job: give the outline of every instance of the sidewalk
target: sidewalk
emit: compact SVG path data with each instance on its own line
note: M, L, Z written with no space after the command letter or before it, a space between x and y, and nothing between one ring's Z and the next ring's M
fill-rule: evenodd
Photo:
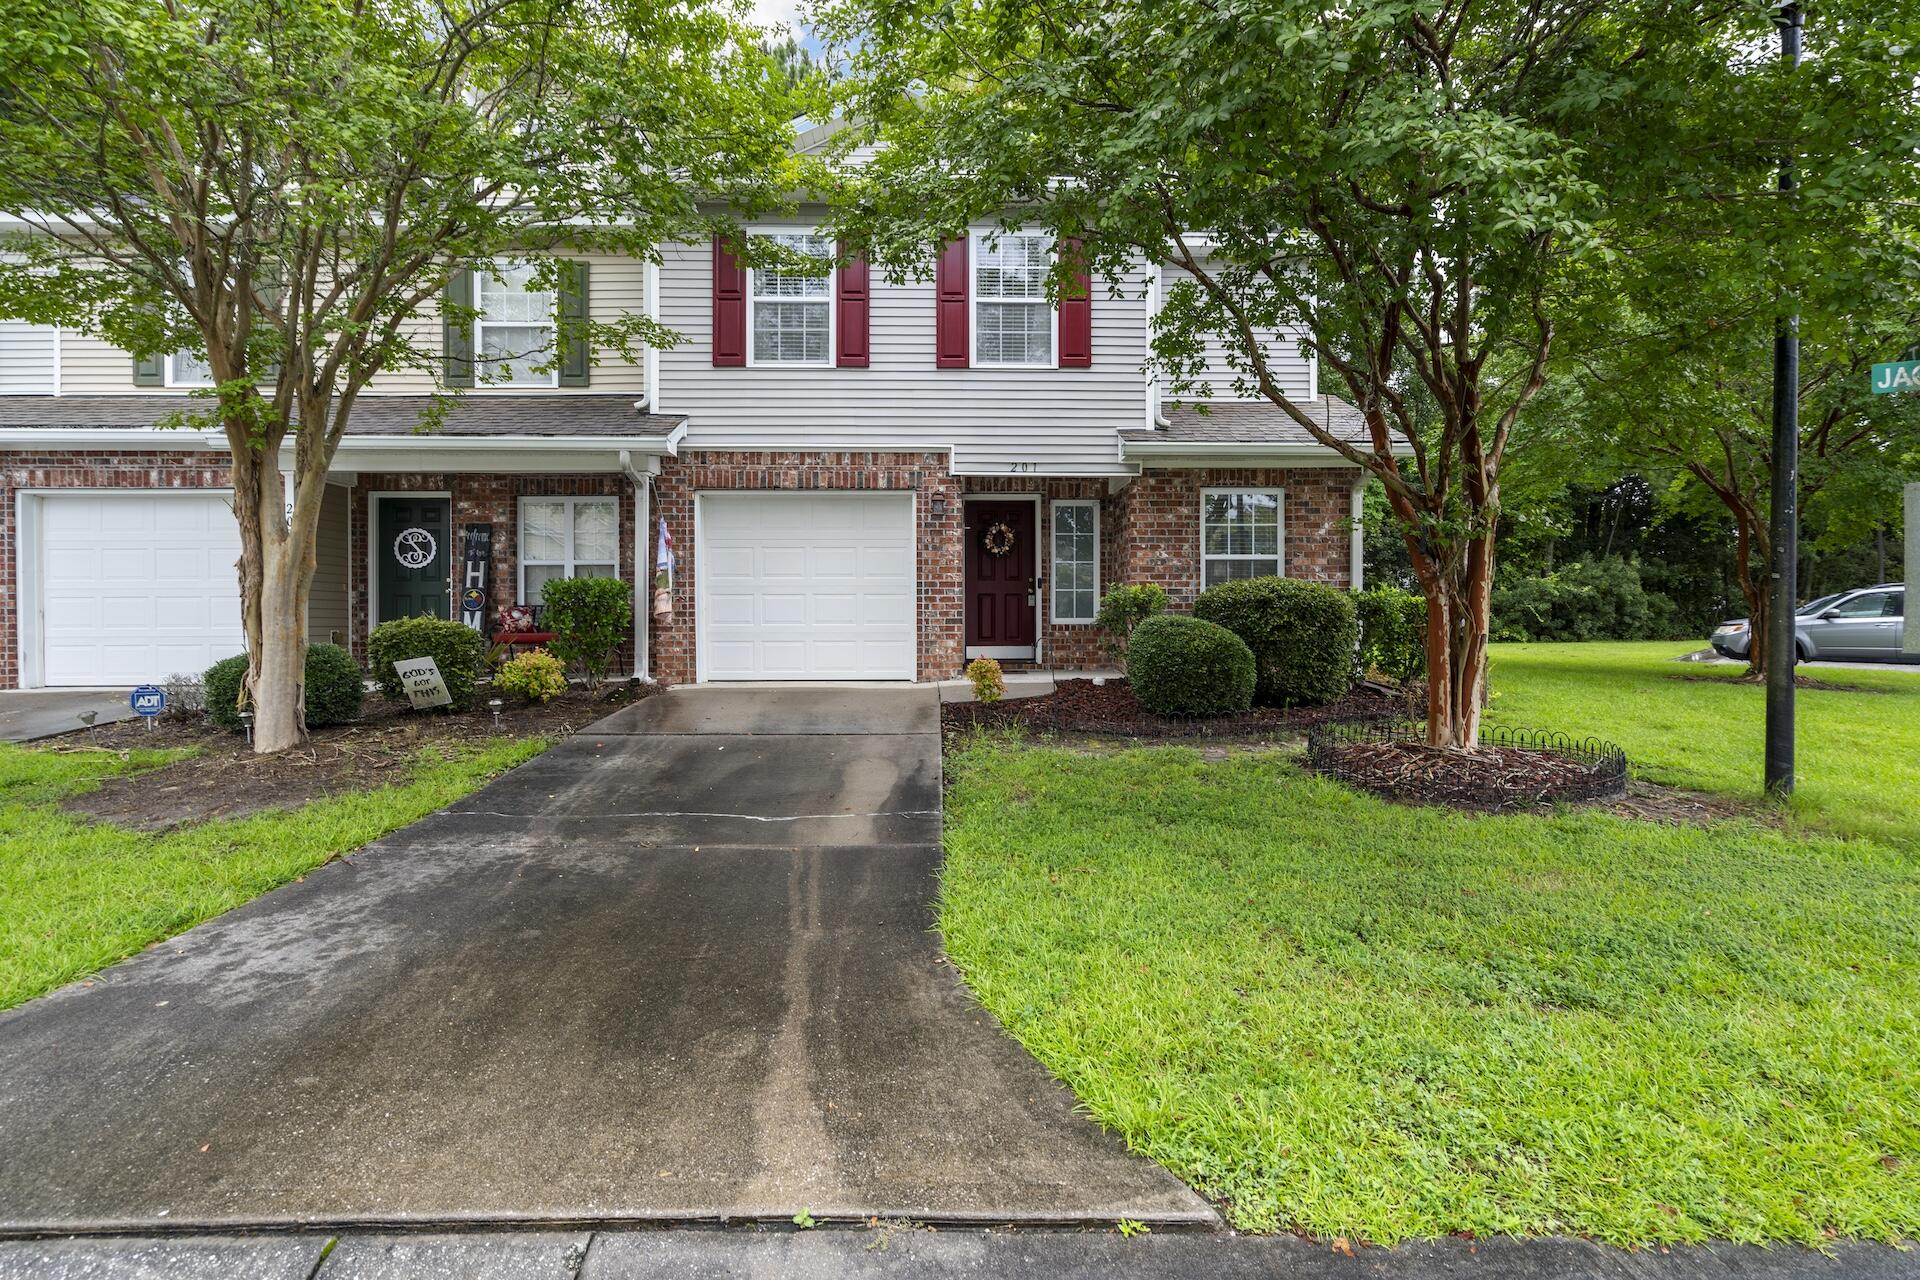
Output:
M779 1277L783 1280L865 1280L880 1277L1068 1280L1448 1280L1907 1280L1920 1276L1920 1254L1877 1245L1839 1243L1829 1255L1801 1248L1718 1245L1629 1252L1572 1239L1470 1241L1451 1239L1348 1252L1291 1237L1244 1237L1212 1232L1159 1233L1126 1239L1115 1232L940 1230L886 1225L876 1228L587 1231L242 1236L161 1238L118 1237L0 1242L0 1280L198 1280L229 1276L257 1280L717 1280L723 1277Z

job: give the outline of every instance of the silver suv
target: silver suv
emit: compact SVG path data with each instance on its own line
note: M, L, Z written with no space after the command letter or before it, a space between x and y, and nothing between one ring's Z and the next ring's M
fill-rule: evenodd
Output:
M1796 616L1796 643L1800 661L1825 660L1920 662L1920 655L1903 654L1905 586L1899 583L1885 583L1871 587L1833 594L1802 605ZM1748 621L1741 619L1725 622L1715 629L1710 639L1713 648L1726 657L1746 659L1752 644Z

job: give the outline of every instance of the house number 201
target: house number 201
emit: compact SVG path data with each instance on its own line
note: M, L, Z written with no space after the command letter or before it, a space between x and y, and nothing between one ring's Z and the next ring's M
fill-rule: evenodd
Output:
M1037 464L1031 461L1016 461L1011 463L1010 470L1014 473L1029 473L1035 471Z

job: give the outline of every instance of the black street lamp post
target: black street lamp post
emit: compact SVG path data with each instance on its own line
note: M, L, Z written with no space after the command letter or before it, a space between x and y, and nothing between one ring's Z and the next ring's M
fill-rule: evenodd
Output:
M1793 792L1795 767L1795 696L1797 577L1798 392L1799 352L1797 317L1789 311L1777 321L1773 371L1773 389L1769 591L1766 690L1765 784L1769 793L1783 797ZM1783 62L1794 68L1800 64L1802 52L1802 13L1796 0L1789 0L1775 12ZM1780 192L1791 192L1797 185L1790 158L1782 158L1778 183Z

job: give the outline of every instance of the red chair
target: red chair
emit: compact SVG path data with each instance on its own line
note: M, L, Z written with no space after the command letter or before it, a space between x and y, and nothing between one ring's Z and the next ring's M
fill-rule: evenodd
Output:
M499 629L491 636L494 645L503 646L513 655L520 646L542 647L554 641L555 632L539 629L539 606L517 604L503 607L499 614Z

